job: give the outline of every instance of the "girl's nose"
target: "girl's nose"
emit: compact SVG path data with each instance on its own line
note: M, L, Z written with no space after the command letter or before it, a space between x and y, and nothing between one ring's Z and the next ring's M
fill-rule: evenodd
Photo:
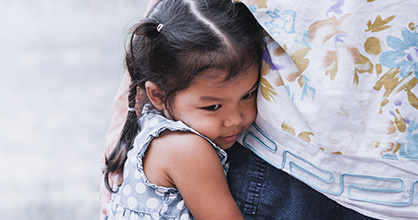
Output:
M226 115L225 119L223 123L224 126L226 127L230 127L239 125L243 120L243 113L239 110L234 110L236 111L232 111Z

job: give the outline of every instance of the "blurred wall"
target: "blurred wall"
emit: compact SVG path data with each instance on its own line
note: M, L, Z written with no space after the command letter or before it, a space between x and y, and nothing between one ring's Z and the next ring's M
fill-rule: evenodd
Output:
M130 26L143 16L147 0L12 0L0 0L0 165L3 171L0 180L0 219L98 219L99 205L100 166L106 131L110 121L111 105L122 76L124 72L123 57L125 41Z

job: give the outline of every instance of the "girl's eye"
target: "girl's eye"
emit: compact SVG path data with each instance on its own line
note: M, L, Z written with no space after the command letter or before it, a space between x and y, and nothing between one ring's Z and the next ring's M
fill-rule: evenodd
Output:
M256 90L253 91L244 96L243 99L249 99L250 98L255 94Z
M213 111L219 110L218 109L222 106L218 104L215 105L207 106L208 107L203 107L204 110Z

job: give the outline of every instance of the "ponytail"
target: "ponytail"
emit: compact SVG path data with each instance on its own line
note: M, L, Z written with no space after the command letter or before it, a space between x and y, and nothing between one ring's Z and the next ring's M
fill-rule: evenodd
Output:
M104 177L105 186L109 191L114 192L111 188L109 182L109 173L112 173L123 167L126 160L128 151L132 149L134 140L140 129L140 126L138 122L138 117L135 108L136 98L138 86L136 82L132 80L130 85L128 98L129 102L128 106L129 108L126 120L120 136L120 138L117 144L110 154L105 158Z

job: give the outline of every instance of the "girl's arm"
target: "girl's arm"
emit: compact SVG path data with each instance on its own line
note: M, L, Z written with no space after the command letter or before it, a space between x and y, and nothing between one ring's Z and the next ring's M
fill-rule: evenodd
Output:
M153 140L147 150L144 160L144 170L148 179L155 184L162 186L176 187L179 191L193 215L196 219L201 220L209 219L212 220L223 220L227 219L236 220L242 220L244 219L229 190L223 168L219 158L213 147L208 141L194 134L186 132L168 132Z

